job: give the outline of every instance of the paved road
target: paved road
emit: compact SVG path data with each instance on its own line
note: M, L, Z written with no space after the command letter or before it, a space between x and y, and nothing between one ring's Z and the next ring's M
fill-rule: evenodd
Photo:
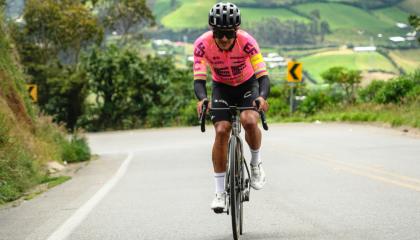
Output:
M268 179L265 190L251 192L251 202L245 205L245 234L242 239L309 239L345 239L412 240L420 238L420 138L405 135L399 131L367 126L340 124L284 124L271 126L270 131L264 133L262 156ZM198 128L167 129L91 134L89 140L94 152L101 154L101 159L92 162L68 182L18 207L0 210L0 239L69 239L73 240L90 239L124 239L158 240L163 239L226 240L231 239L230 217L223 215L214 215L208 207L213 196L213 184L210 157L213 132L211 128L206 134L200 133Z

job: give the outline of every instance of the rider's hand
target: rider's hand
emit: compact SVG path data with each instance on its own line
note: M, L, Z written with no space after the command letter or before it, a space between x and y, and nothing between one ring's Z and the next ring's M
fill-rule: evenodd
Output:
M197 103L197 109L198 117L200 117L202 109L202 105L203 106L205 100L207 100L207 98L206 98L198 102ZM210 101L207 109L207 113L211 105L211 103Z
M260 98L259 96L256 100L259 100L260 104L258 111L262 111L267 112L268 108L269 108L269 104L268 103L264 98L260 96ZM256 106L256 104L254 100L254 106Z

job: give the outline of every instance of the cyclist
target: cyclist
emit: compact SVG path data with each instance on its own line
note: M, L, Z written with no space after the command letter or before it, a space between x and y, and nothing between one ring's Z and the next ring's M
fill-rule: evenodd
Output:
M255 99L260 100L259 111L268 111L268 104L266 100L269 94L270 85L267 70L257 42L249 33L239 29L241 18L240 11L235 4L221 2L214 5L209 12L208 20L211 30L201 35L194 43L194 62L193 66L194 76L194 91L198 99L197 110L200 115L203 101L207 99L206 82L207 75L206 66L210 67L212 74L212 92L211 107L227 107L231 105L236 105L240 107L250 107L255 106ZM231 127L229 111L211 111L210 115L215 128L216 135L212 151L212 157L216 190L216 195L210 207L217 213L226 206L226 197L224 188L228 143ZM251 150L251 186L257 190L262 189L266 181L260 157L261 132L257 124L259 117L258 112L251 110L241 111L240 117L241 123L245 130L245 138Z

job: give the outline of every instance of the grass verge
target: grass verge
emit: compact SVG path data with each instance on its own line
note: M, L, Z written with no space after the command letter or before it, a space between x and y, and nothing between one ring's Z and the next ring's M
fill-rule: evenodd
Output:
M312 122L316 121L337 122L356 122L361 123L365 122L376 123L386 123L393 127L405 126L420 129L420 101L418 101L409 105L404 105L390 104L386 105L370 104L360 104L352 106L347 106L334 109L327 109L310 116L304 116L301 112L287 118L273 117L269 120L273 122Z
M71 179L71 177L69 176L58 176L56 177L47 177L41 182L44 184L46 184L48 189L52 188L61 184Z

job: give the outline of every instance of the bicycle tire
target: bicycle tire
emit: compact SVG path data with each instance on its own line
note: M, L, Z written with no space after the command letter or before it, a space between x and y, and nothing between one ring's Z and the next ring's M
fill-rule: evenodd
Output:
M239 232L241 236L243 233L243 207L244 197L243 193L245 189L245 171L244 167L245 161L243 157L243 147L242 143L243 142L238 139L237 150L237 158L240 160L237 162L239 165L239 172L240 192L239 197L240 195L239 204L239 209L240 207L239 216L240 223Z
M240 191L238 178L239 172L239 166L237 158L238 157L237 140L234 136L230 139L229 150L229 159L230 171L229 176L230 192L229 196L230 200L231 216L232 224L233 240L239 240L240 230L240 197L241 191Z

